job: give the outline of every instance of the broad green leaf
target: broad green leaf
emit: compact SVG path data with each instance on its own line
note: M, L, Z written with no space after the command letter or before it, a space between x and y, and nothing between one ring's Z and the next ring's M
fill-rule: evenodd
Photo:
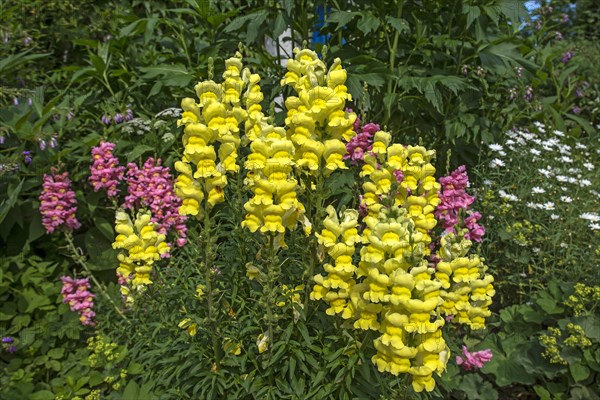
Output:
M361 15L361 18L357 24L358 29L362 31L366 35L377 30L381 23L379 19L369 12L365 12L365 13Z
M8 198L4 198L0 206L0 223L2 223L8 214L16 203L19 195L26 179L22 179L20 183L13 190L9 192Z

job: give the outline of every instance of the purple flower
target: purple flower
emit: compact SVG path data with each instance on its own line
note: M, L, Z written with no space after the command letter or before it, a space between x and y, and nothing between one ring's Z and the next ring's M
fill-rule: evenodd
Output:
M131 121L134 117L133 112L132 110L128 108L126 113L125 120L127 122Z
M574 53L570 51L568 51L564 53L561 59L561 61L563 64L567 64L571 59L574 55Z
M5 142L5 138L4 136L0 136L0 145L3 145Z
M28 98L28 105L31 106L32 106L33 102L31 98Z
M110 125L112 120L110 116L106 115L103 115L101 119L101 122L105 125Z
M32 41L32 38L28 36L23 40L23 44L25 45L29 45Z
M10 344L14 343L14 339L11 337L3 337L2 339L2 343L5 343Z
M24 160L25 163L29 165L30 164L32 163L31 151L23 151L22 153L25 159Z
M52 136L50 140L49 145L52 148L56 148L58 145L57 141L56 136Z
M556 33L555 31L555 39L558 40L562 40L563 38L563 37L562 33L557 31Z
M17 351L17 347L13 345L14 346L11 346L7 348L7 352L11 353L15 353Z
M13 104L15 105L19 105L19 102L17 98L15 98L17 97L13 98Z
M115 124L119 124L123 122L124 120L124 118L122 114L120 113L116 113L118 114L114 115L113 120Z
M47 145L46 144L45 140L44 140L40 138L41 139L38 139L40 150L43 151L45 150Z
M66 116L67 120L69 120L69 121L74 117L74 113L71 111L69 111Z
M577 88L575 94L577 98L582 98L584 96L583 92L581 88Z
M577 115L581 113L581 108L575 105L572 108L572 112Z
M569 22L570 19L568 14L564 13L562 15L562 22L565 23Z

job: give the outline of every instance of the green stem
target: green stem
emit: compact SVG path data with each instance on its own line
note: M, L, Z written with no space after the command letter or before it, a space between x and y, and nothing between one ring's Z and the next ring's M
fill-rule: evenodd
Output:
M400 32L397 30L395 30L394 38L392 46L390 49L390 71L392 75L394 75L395 61L396 54ZM401 1L398 6L397 18L400 18L402 14L403 2ZM387 93L392 93L392 81L391 78L388 82Z
M92 280L100 292L109 302L113 306L116 311L125 321L130 322L114 301L108 294L103 286L99 282L92 273L87 265L84 257L80 254L75 245L73 239L71 232L68 231L64 233L68 244L68 247L72 254L72 257L75 261L78 264L85 270L87 274Z
M213 277L212 275L211 266L214 261L214 256L212 247L211 226L211 221L208 207L205 206L203 211L204 213L204 259L203 261L207 296L208 318L210 326L212 339L212 344L217 370L220 369L221 354L220 353L219 338L217 334L217 323L215 314L214 299L214 294L212 282Z

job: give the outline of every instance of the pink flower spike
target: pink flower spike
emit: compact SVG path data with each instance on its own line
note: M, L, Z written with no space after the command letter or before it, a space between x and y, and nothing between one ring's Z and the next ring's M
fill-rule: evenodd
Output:
M125 168L122 166L118 166L119 160L112 154L115 148L115 144L108 142L101 142L99 146L93 147L91 151L93 163L90 167L91 174L88 180L93 186L95 192L103 189L107 191L108 196L116 196L119 191L117 188L118 183L123 179Z
M68 171L58 175L56 168L51 168L51 174L44 174L43 179L43 188L39 198L41 204L39 210L42 217L42 221L47 233L52 233L57 229L63 226L68 230L73 230L82 227L75 215L77 208L75 194L71 188L71 182L68 176Z

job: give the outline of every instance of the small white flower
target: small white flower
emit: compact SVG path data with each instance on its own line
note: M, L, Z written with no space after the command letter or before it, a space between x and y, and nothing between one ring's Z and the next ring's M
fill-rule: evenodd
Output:
M579 217L579 218L591 221L592 222L600 222L600 216L597 215L597 214L586 212L587 213L582 213Z
M530 148L530 153L536 156L538 156L542 153L540 151L534 148L532 148L531 150Z
M552 176L552 172L550 168L546 169L542 168L537 170L539 171L538 172L548 178Z
M569 168L568 171L570 174L577 174L581 172L582 171L578 168Z
M582 165L586 168L586 169L590 171L594 170L595 167L594 164L590 163L591 162L587 162Z
M155 115L155 118L179 118L182 114L182 109L174 107L172 108L168 108L164 110L161 111Z
M515 195L506 193L504 190L499 190L498 193L500 197L508 201L519 201L519 198L516 196Z
M569 183L573 184L577 183L577 179L573 177L569 177L567 181Z
M484 186L490 186L494 183L491 180L487 179L486 178L483 182Z
M600 230L600 224L592 223L590 223L589 226L590 229L593 230Z
M537 128L542 129L544 129L544 124L540 123L542 122L536 121L535 120L534 124Z
M561 248L568 248L568 244L567 244L563 242L561 242L560 245Z
M505 165L505 164L502 160L495 158L497 159L493 159L490 163L490 167L495 168L500 167L504 167Z
M591 186L591 181L590 181L586 179L582 179L579 183L581 187L584 187Z
M550 218L553 220L557 220L561 217L560 216L555 214L551 214Z
M555 130L554 133L556 136L563 137L565 136L563 132L559 130Z
M537 254L538 253L539 253L541 249L536 247L534 247L533 246L532 251Z
M560 198L562 202L569 203L570 203L574 200L571 197L567 196L561 196Z
M543 209L548 210L554 210L555 208L555 206L553 202L547 202L542 205Z
M525 205L528 207L534 209L540 209L544 206L542 204L529 202Z
M581 149L587 149L587 148L584 144L577 142L575 145L576 148Z
M560 161L567 163L573 163L573 161L570 157L566 156L562 156L560 159Z
M510 139L506 141L506 144L510 146L515 144L515 141L511 139Z
M503 151L503 146L499 144L490 144L489 146L490 150L495 151Z
M559 182L567 182L569 178L565 176L561 175L557 175L556 178Z
M546 192L543 188L539 187L533 187L532 189L532 193L535 194L542 194Z

